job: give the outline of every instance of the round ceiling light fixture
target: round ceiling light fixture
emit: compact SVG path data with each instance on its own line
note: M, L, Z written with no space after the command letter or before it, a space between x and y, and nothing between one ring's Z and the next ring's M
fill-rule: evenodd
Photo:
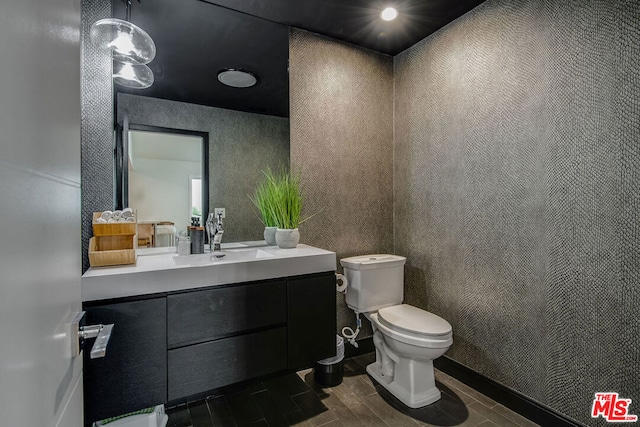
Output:
M398 14L398 12L395 8L389 7L387 7L381 12L380 17L382 20L387 21L391 21L397 18Z
M218 73L218 80L222 83L228 86L238 88L246 88L251 87L257 84L258 80L254 74L245 70L228 68L223 70Z

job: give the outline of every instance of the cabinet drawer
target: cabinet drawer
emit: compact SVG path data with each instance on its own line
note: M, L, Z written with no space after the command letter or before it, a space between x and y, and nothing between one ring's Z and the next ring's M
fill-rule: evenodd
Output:
M274 329L227 338L171 350L168 353L168 397L170 401L182 398L256 377L286 369L287 364L286 357L286 327L279 327Z
M278 280L217 288L171 295L167 298L168 318L168 344L170 348L195 343L211 340L258 328L286 323L286 282Z

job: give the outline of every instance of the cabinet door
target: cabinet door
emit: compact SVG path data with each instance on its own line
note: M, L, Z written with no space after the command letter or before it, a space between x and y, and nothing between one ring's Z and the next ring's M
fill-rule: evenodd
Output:
M85 306L87 325L112 323L115 325L104 358L90 359L89 353L93 340L87 341L84 351L84 387L85 421L91 422L141 409L167 402L167 358L166 335L166 297L94 306Z
M286 323L286 284L284 280L276 280L238 285L226 286L169 295L167 299L168 309L168 343L170 349L186 345L222 338L240 333Z
M288 296L288 368L293 369L310 366L317 360L335 356L336 348L336 291L334 272L323 274L290 278L288 282L287 292Z
M180 348L169 350L168 359L169 365L168 376L170 401L180 399L217 388L282 370L286 369L286 327L281 327L264 331L231 337Z

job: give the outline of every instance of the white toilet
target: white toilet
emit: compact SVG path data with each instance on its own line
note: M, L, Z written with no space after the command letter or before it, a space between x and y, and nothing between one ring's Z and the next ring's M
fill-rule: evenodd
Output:
M452 344L452 327L447 321L434 314L403 303L403 286L405 257L379 254L352 257L341 259L347 281L346 303L354 312L364 314L372 323L376 353L376 362L367 366L367 372L392 394L409 407L416 408L430 404L440 399L441 394L435 385L433 364L433 360L446 352Z

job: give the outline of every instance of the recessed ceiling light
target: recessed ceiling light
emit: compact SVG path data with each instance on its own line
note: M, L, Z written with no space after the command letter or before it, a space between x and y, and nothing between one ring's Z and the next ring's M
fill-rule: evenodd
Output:
M226 85L231 87L242 88L246 88L251 87L257 84L257 78L251 73L247 71L239 69L224 69L218 73L218 80L222 83Z
M387 7L381 12L380 16L382 20L389 21L394 20L398 15L398 11L395 9L391 7Z

